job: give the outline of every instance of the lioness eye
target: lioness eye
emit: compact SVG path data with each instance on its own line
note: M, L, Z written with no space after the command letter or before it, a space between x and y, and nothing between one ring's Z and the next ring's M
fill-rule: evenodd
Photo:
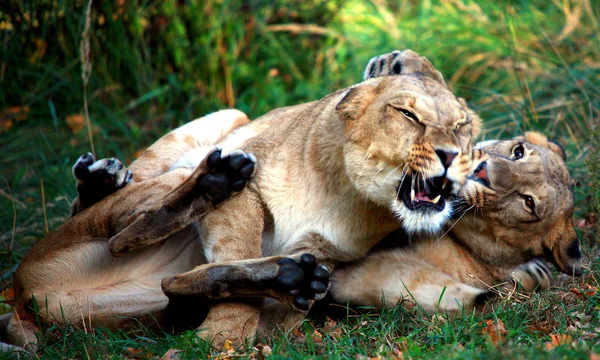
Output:
M405 109L398 108L397 110L402 113L405 117L409 118L409 119L414 121L417 122L419 121L417 117L412 112Z
M524 195L523 197L526 208L529 212L534 212L535 210L535 205L534 201L532 197L527 195Z
M524 154L524 148L522 144L518 144L518 145L514 147L512 152L513 154L513 159L516 160L523 158Z

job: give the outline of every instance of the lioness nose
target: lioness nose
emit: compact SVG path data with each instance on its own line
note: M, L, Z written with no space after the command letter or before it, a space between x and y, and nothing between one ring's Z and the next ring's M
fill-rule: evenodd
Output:
M452 162L454 159L458 154L457 152L446 151L440 150L436 150L435 153L437 154L441 161L445 169L447 169L451 166Z

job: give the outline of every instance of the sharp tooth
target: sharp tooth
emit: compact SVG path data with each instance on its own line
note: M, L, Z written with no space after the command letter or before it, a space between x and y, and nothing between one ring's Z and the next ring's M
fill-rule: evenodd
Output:
M432 203L437 204L439 201L441 197L441 195L439 195L431 201Z
M415 196L415 190L413 189L411 189L411 202L414 202Z
M448 183L448 179L446 178L444 178L443 181L442 189L445 189Z

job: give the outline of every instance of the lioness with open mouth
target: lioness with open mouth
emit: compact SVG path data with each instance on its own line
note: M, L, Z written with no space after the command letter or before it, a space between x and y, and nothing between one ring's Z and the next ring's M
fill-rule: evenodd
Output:
M562 148L539 133L528 133L512 140L483 142L475 151L474 170L460 194L468 209L458 214L450 223L448 233L441 237L431 236L422 238L405 248L374 253L357 262L335 272L330 292L336 301L360 305L381 306L385 303L393 305L402 300L414 301L428 312L439 311L456 312L474 307L481 300L485 300L491 286L502 284L504 288L513 288L515 283L521 283L521 290L528 291L549 286L550 274L544 264L538 261L527 262L536 258L542 258L551 262L566 274L578 276L582 273L577 263L580 257L579 242L572 225L573 203L571 183Z
M408 50L405 70L401 76L376 78L332 94L316 102L276 110L251 123L239 112L231 111L189 123L162 138L132 165L134 183L87 208L97 197L81 197L73 209L76 216L38 243L21 263L16 276L16 310L6 327L13 344L36 343L36 315L48 316L47 321L81 321L118 322L120 315L139 316L163 309L167 301L156 281L164 276L163 288L169 296L195 294L217 299L229 296L270 296L294 305L298 310L308 310L308 299L325 295L328 271L316 265L316 259L331 271L338 262L358 259L389 232L402 226L413 233L437 231L451 214L450 194L466 181L471 162L472 135L478 131L479 119L447 89L440 75L427 60ZM203 336L238 339L253 336L257 327L261 301L245 300L235 303L216 303L201 328L209 330ZM103 161L98 167L84 156L73 170L80 179L79 189L83 192L102 170L112 177L116 190L132 177L116 161ZM232 151L238 147L261 158L252 185L208 215L205 214L231 192L242 190L254 167L254 156ZM182 275L172 276L207 261L210 262ZM107 247L122 258L107 257ZM217 143L222 147L217 151L207 145ZM304 253L314 253L317 258L300 255ZM218 182L206 174L217 174ZM160 246L147 246L161 241Z
M314 102L275 110L235 131L218 144L225 155L238 148L255 155L259 160L254 177L245 190L199 220L205 255L208 263L189 272L164 279L162 285L167 296L197 295L217 300L227 297L255 297L238 302L220 302L212 306L201 328L204 337L220 342L227 338L237 340L253 337L257 329L263 296L268 296L289 304L301 311L309 310L308 297L321 297L327 289L318 280L339 263L355 260L363 256L388 233L401 227L412 233L430 233L439 230L452 213L450 195L466 181L471 163L472 137L479 125L479 119L436 78L424 72L374 78L349 88L336 92ZM180 207L181 199L194 197L194 176L157 205L138 210L130 226L110 240L109 248L116 256L158 242L171 234L169 226L156 228L156 224L177 222L183 227L197 220L193 207ZM199 149L179 160L176 166L194 167L207 151ZM308 289L302 288L305 278L315 278L316 284ZM321 267L315 268L315 258L300 258L303 253L313 254ZM142 231L152 227L151 234Z

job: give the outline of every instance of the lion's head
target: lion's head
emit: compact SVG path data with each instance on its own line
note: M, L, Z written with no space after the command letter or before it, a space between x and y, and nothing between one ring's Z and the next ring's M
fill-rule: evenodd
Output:
M504 141L487 141L477 145L474 151L473 172L467 183L459 192L468 205L480 209L472 216L466 216L461 221L476 227L480 235L488 232L497 242L489 245L502 249L507 258L523 262L535 257L543 257L552 262L565 273L578 275L582 272L577 264L580 257L579 242L572 224L573 205L572 184L565 161L565 154L562 148L539 133L531 132L523 136Z
M365 197L392 210L402 221L403 227L410 233L434 232L440 229L452 213L449 197L463 185L470 172L472 147L472 138L479 129L479 118L467 108L464 102L453 95L443 83L425 74L417 73L370 79L348 90L336 107L338 114L345 123L346 141L344 152L346 170L354 185Z

